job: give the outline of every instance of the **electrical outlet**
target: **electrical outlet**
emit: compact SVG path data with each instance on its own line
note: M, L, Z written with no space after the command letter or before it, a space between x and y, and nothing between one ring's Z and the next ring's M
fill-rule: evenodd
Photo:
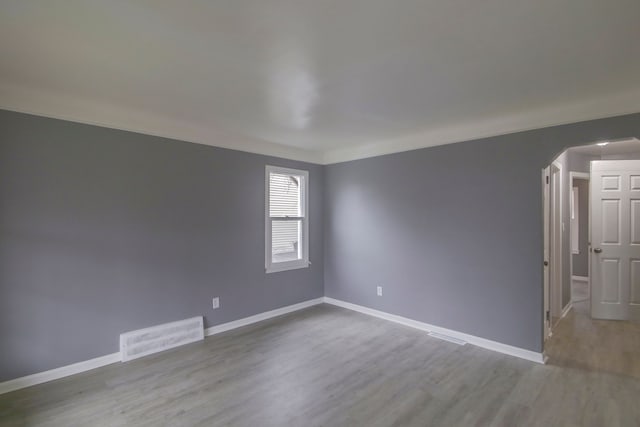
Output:
M383 292L382 294L383 290L382 292L382 286L377 286L377 294L378 296L382 296Z
M213 310L214 309L216 309L220 307L220 304L219 297L214 297L212 301Z

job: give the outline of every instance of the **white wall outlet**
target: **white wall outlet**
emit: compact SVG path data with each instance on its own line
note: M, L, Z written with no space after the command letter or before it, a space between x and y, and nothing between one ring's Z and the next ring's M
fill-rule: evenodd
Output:
M220 307L220 304L219 297L214 297L212 300L212 305L213 309L216 309Z
M377 296L382 296L382 286L377 286Z

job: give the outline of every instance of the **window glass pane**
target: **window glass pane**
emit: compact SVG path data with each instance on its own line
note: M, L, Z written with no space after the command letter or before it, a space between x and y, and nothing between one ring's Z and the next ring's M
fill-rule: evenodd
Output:
M284 216L298 217L302 216L301 205L301 188L303 184L301 176L296 176L284 174L270 173L270 217L286 217Z
M302 259L301 240L302 220L279 220L272 220L272 262L275 263Z

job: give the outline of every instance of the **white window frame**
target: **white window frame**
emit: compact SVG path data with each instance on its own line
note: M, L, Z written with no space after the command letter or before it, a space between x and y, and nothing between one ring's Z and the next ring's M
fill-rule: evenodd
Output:
M309 175L308 171L274 166L266 165L265 172L265 267L266 273L271 273L303 268L307 268L310 264L309 259L309 214L308 203ZM273 219L270 216L270 173L298 175L303 177L304 184L301 188L301 207L303 215L300 217L287 217L287 220L299 220L302 222L301 229L301 243L302 257L298 260L274 263L272 261L272 223Z

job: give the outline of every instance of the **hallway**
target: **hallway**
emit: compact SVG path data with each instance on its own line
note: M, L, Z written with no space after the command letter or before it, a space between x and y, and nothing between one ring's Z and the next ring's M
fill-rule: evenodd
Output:
M640 324L624 321L595 320L591 319L589 306L590 302L586 282L573 282L572 286L573 290L573 308L564 318L559 321L553 330L553 336L545 343L546 352L551 365L579 368L594 372L602 372L640 379Z

